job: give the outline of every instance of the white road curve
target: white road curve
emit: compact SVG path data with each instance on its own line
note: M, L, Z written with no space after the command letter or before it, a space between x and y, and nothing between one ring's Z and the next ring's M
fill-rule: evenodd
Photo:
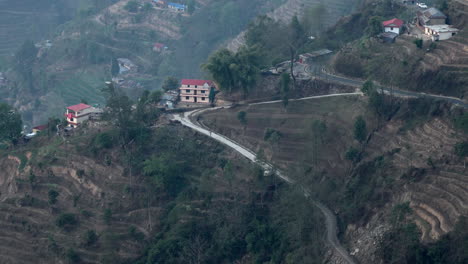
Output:
M251 161L261 166L265 171L272 172L281 179L290 184L296 184L296 182L290 178L286 176L280 171L276 169L270 164L257 159L256 153L251 150L228 138L203 127L199 124L192 121L190 117L200 114L207 111L214 111L225 107L216 107L212 108L200 109L173 116L173 120L177 120L183 125L214 139L221 143L230 147ZM337 237L337 226L335 214L327 207L322 203L311 198L310 194L310 190L298 183L302 189L305 197L309 198L316 207L321 211L324 216L327 230L326 235L327 242L340 257L349 264L354 264L356 263L348 253L346 249L341 245ZM290 100L295 101L315 99L342 96L358 96L363 94L358 92L356 93L334 94L301 98ZM249 104L250 105L257 105L278 103L282 100L272 101Z

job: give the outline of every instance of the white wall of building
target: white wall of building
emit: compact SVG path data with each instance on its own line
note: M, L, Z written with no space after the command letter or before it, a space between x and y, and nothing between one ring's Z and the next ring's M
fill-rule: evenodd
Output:
M400 28L396 27L384 27L384 32L394 32L392 33L400 34Z

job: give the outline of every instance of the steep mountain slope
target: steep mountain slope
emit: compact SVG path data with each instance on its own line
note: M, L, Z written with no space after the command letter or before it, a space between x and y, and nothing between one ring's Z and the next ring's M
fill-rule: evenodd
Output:
M284 170L287 170L300 181L309 183L315 195L325 201L334 208L344 225L342 230L350 251L361 263L375 263L380 260L379 246L385 233L393 228L394 206L408 202L410 213L407 220L416 224L420 232L417 236L423 244L435 241L454 229L460 218L468 216L468 205L467 170L464 165L464 161L455 156L454 151L455 144L467 140L467 135L455 130L447 115L450 111L443 105L434 104L431 111L436 114L420 117L414 116L415 109L402 104L398 113L391 121L380 123L366 108L360 98L338 98L316 99L300 102L290 102L285 110L279 103L273 104L242 106L233 109L204 113L200 119L206 126L247 145ZM369 134L368 142L360 146L353 138L353 122L359 114L365 117ZM359 163L352 163L348 157L351 147L361 151L362 159ZM246 124L242 124L237 118L239 111L245 111ZM411 118L405 117L407 110ZM419 104L411 101L410 105Z
M361 1L357 0L349 1L331 0L327 1L319 0L288 0L286 3L266 15L278 21L281 21L285 23L289 23L294 15L301 17L305 15L311 15L304 12L315 8L322 7L324 8L324 12L321 16L324 29L332 26L342 17L351 13L351 12ZM245 32L242 32L229 43L227 48L234 51L239 49L245 42Z

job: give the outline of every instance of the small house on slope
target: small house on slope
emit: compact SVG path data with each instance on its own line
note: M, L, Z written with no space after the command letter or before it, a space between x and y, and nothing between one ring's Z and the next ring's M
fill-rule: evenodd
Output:
M446 24L446 22L447 16L439 10L435 8L430 8L428 9L423 11L419 11L417 14L418 25L422 27L424 27L430 25L441 25Z
M77 127L84 122L88 120L96 117L102 113L102 110L83 103L67 107L65 115L67 121L69 126L73 127Z
M401 34L404 21L396 18L390 20L382 22L382 24L384 28L384 32L390 32L398 34Z
M187 10L187 6L182 4L169 2L167 5L169 9L176 10L174 11L181 12L185 12Z

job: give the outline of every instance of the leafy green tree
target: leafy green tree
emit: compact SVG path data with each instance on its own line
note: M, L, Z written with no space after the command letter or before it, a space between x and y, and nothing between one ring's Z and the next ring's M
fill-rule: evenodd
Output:
M138 12L138 3L136 1L132 0L128 2L127 3L124 7L124 9L128 11L129 12L135 13Z
M242 125L246 125L247 123L247 113L244 111L239 111L237 114L237 118Z
M209 96L209 101L212 105L213 103L214 105L215 99L217 92L215 88L211 87L210 89Z
M466 142L460 142L455 145L455 154L461 158L468 157L468 142L464 141Z
M57 197L59 196L59 192L55 190L52 189L48 191L48 203L51 204L51 205L56 203L57 201Z
M106 225L110 225L112 220L112 210L110 208L106 208L104 211L103 215L103 219L106 224Z
M365 29L367 36L372 37L373 37L381 33L382 31L382 24L383 18L378 16L371 16L369 20L366 29Z
M153 155L152 157L144 162L143 172L148 176L149 176L151 181L158 189L163 190L172 196L176 196L183 188L185 185L185 180L184 173L188 166L186 164L183 160L179 160L173 157L166 155L159 156Z
M367 130L366 123L362 116L359 116L356 120L354 126L354 138L357 140L361 143L365 141L367 137Z
M8 105L0 102L0 142L5 141L9 141L16 145L17 140L21 134L22 128L22 122L20 114L18 112Z
M294 72L294 62L296 58L298 50L303 46L307 39L307 36L303 27L299 21L298 17L295 15L292 19L292 20L289 26L288 42L290 58L290 71L293 81L293 85L295 88L296 84L296 80Z
M91 246L95 244L96 244L97 240L98 240L98 236L94 230L88 230L84 235L84 241L83 241L85 246Z
M116 58L112 58L111 63L111 75L114 77L118 75L120 71L120 67L117 59Z
M468 133L468 113L465 113L455 118L453 121L456 128L464 132L464 133Z
M356 148L352 147L350 147L347 151L345 155L346 159L354 163L357 163L360 159L359 155L360 156L359 152Z
M375 91L375 89L373 81L369 80L366 80L363 85L362 84L361 90L364 94L368 96Z
M78 225L78 220L75 214L71 213L63 213L59 215L56 220L55 223L58 227L62 228L67 231L72 229L73 228L77 225Z
M66 253L66 257L70 263L79 263L81 261L81 257L79 255L74 249L70 248L69 248Z
M177 78L173 77L167 77L164 81L162 87L162 88L164 91L175 90L178 88L179 88L179 80Z

